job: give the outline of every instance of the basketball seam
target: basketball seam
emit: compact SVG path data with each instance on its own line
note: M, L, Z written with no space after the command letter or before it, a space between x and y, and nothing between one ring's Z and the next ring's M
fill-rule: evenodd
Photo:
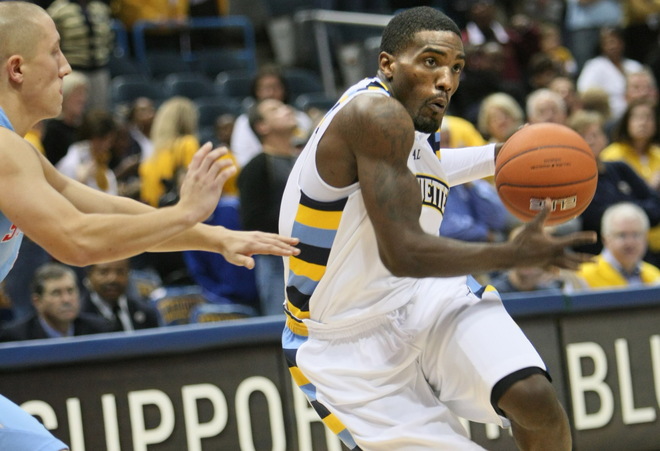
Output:
M503 162L499 163L499 155L496 164L498 166L497 171L501 170L503 167L516 158L528 153L543 149L550 148L554 148L559 147L563 149L569 149L578 151L594 158L592 150L587 151L579 147L560 145L562 146L554 145L547 145L545 146L536 147L517 152L517 153L509 157ZM500 151L500 156L506 147L504 145Z
M517 187L522 188L552 188L573 185L590 181L597 177L597 173L592 176L588 178L579 180L571 181L566 183L556 184L530 185L525 185L509 183L503 182L498 184L498 193L500 187L507 186Z

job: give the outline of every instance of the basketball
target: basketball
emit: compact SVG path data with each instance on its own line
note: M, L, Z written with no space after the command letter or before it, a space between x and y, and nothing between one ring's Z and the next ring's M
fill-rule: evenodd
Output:
M593 197L596 189L598 176L597 164L592 151L586 142L578 133L566 126L554 123L540 123L526 126L514 133L503 145L496 159L495 174L495 185L499 196L506 208L516 217L522 221L526 222L534 218L543 208L547 197L552 201L551 210L545 225L555 225L563 223L579 215L587 208Z

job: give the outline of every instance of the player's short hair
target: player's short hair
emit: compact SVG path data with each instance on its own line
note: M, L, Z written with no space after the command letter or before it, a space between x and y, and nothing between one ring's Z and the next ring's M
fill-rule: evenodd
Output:
M417 33L421 31L449 31L461 36L460 30L454 21L441 11L435 8L423 6L407 9L395 15L384 29L381 40L380 51L394 55L408 47Z
M31 56L35 48L34 43L38 41L43 35L43 31L42 24L38 21L42 16L47 15L46 11L36 4L25 1L0 1L0 58L4 60L15 54L20 54L24 56Z

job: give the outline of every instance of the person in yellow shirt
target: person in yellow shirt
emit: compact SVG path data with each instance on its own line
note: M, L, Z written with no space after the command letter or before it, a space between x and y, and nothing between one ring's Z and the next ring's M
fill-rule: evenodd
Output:
M625 161L656 191L660 190L660 147L657 143L658 134L657 119L654 100L647 98L633 100L628 106L614 132L614 138L612 143L602 151L601 157L602 161Z
M591 262L582 263L577 273L587 284L590 288L599 289L634 286L653 285L660 283L660 268L643 261L647 248L647 236L649 228L649 221L647 215L640 207L628 202L622 202L609 207L603 215L601 229L604 248L602 252Z
M150 157L143 161L139 166L140 185L140 199L144 202L155 207L162 205L162 197L169 192L176 194L178 190L177 177L184 174L186 169L200 145L197 137L198 125L198 112L194 103L188 98L176 96L164 102L157 110L151 130L151 138L153 145L153 152ZM222 194L231 195L236 195L236 183L234 175L226 184ZM223 157L233 159L233 155Z
M479 131L470 121L458 116L445 116L443 125L446 125L450 133L448 147L453 148L480 146L486 144L486 141Z

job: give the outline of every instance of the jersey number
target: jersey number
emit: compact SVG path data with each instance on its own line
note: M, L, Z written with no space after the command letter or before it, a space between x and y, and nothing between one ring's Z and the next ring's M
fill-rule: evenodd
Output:
M18 230L16 226L12 224L12 225L10 228L10 233L8 233L2 238L2 242L5 242L11 240L15 235L17 231Z

